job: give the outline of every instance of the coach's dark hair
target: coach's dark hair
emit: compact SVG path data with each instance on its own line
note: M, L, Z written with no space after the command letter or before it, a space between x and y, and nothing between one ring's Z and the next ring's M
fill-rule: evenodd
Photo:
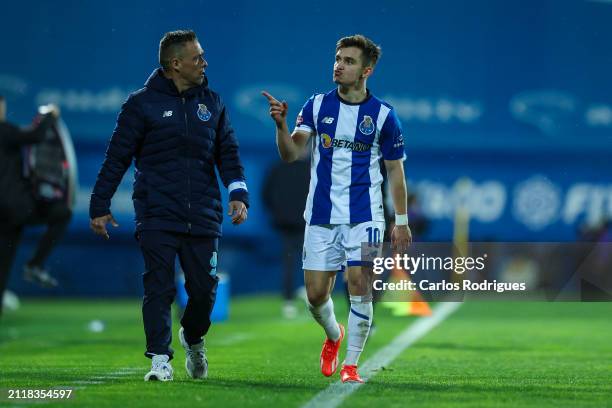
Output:
M336 45L336 52L342 48L353 47L361 49L363 57L363 66L375 66L382 53L381 47L365 36L360 34L344 37L339 40Z
M0 102L2 102L6 100L4 96L2 95L0 95Z
M170 63L172 59L179 56L186 42L196 41L197 39L195 32L191 30L179 30L175 31L167 32L160 41L159 48L159 62L164 70L170 70Z

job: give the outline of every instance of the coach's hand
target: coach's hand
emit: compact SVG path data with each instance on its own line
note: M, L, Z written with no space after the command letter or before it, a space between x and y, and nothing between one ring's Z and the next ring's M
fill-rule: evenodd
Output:
M288 110L288 105L286 101L279 101L266 91L262 91L261 94L266 97L269 103L269 113L272 118L275 122L278 127L280 127L285 123Z
M93 231L95 233L99 235L103 236L107 239L110 239L108 232L106 228L106 224L110 222L113 227L118 227L119 225L113 217L111 213L103 216L94 218L90 220L90 227Z
M400 251L406 251L412 242L412 236L410 228L406 225L401 226L394 226L392 231L391 236L392 249Z
M232 224L238 225L242 223L247 220L248 211L245 204L241 201L230 201L228 215L232 217Z

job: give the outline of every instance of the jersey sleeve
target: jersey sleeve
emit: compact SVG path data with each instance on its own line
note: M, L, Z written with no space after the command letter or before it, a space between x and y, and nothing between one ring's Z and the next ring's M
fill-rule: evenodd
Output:
M394 110L391 109L382 127L380 137L380 149L384 160L398 160L404 158L404 142L401 124Z
M312 95L306 102L299 113L296 120L296 125L294 131L303 131L308 133L312 133L316 131L316 128L314 122L313 108L314 100L315 95Z

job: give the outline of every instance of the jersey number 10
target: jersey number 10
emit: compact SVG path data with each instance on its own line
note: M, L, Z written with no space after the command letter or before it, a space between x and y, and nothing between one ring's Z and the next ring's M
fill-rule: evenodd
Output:
M381 237L380 230L381 229L377 228L368 227L366 230L368 234L368 243L380 243L381 241Z

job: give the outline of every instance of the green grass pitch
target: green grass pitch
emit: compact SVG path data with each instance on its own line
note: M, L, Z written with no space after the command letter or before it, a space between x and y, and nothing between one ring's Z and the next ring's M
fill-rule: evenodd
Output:
M303 405L340 377L324 378L319 371L318 362L323 333L304 311L295 321L280 318L281 301L273 297L245 297L232 300L230 321L213 325L207 339L209 378L203 381L188 379L184 370L184 354L176 335L178 327L175 320L173 344L177 354L173 362L176 377L172 383L144 383L143 379L150 362L143 357L144 337L138 300L43 300L25 299L19 311L5 313L0 322L0 406L151 407L239 406L296 407ZM344 407L599 407L612 406L612 303L489 303L464 303L457 311L408 349L343 402ZM367 344L362 363L416 320L411 317L392 317L388 309L378 308L376 316L377 331ZM73 400L39 402L7 400L7 389L47 389L61 386L76 387ZM336 298L337 317L346 323L347 309L343 298ZM86 325L94 319L105 321L105 330L96 334L88 330Z

